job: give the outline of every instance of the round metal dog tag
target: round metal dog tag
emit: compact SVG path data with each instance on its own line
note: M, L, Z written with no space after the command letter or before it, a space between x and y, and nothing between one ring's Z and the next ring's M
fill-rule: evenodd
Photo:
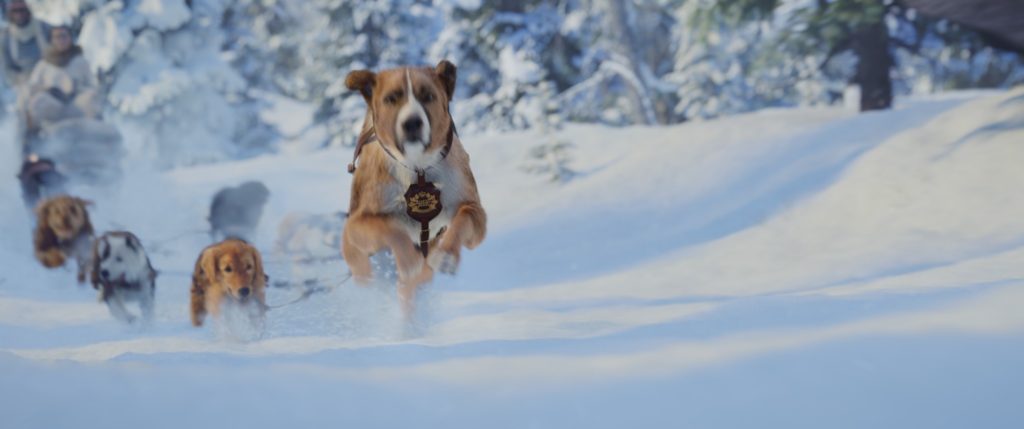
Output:
M408 215L415 220L421 222L428 222L440 214L442 207L440 197L440 191L430 182L422 182L411 184L405 195Z

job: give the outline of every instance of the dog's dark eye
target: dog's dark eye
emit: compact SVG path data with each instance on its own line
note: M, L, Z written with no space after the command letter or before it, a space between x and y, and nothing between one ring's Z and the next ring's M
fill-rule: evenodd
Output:
M247 264L246 269L246 271L251 271L253 269L253 265L251 264Z
M431 92L424 92L422 96L421 97L422 102L425 103L429 103L434 101L435 99L435 95Z
M398 102L398 101L402 96L402 92L400 91L396 91L387 95L384 100L386 104L390 104L392 105Z
M228 273L231 273L233 270L231 266L229 265L227 266L225 266L224 271Z

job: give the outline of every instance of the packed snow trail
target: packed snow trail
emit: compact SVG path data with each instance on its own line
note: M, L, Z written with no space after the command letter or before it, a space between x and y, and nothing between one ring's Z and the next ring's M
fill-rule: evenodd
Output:
M420 300L421 313L415 330L403 325L393 286L345 287L269 313L266 337L245 342L221 329L189 327L187 305L190 270L207 237L195 233L161 244L151 257L159 270L156 325L146 330L115 324L89 287L77 286L68 270L45 271L32 260L28 213L17 203L0 210L0 376L0 410L8 427L241 425L259 427L330 425L456 427L750 427L1001 427L1024 418L1016 400L1024 391L1024 263L1024 168L1024 88L1006 92L961 93L905 102L892 111L860 115L837 109L776 110L663 128L571 126L552 137L524 133L465 137L490 221L490 234L480 249L465 252L458 277L439 277ZM299 269L272 253L277 224L288 212L328 213L344 209L348 200L347 150L289 154L154 173L137 166L118 190L78 189L96 201L93 217L98 229L127 228L152 243L202 228L209 199L220 187L259 178L272 194L255 244L266 252L272 279L343 277L345 265L337 260ZM555 185L520 168L531 148L547 139L572 141L573 181ZM267 301L279 304L299 296L296 290L271 289ZM0 183L0 198L18 202L16 182Z

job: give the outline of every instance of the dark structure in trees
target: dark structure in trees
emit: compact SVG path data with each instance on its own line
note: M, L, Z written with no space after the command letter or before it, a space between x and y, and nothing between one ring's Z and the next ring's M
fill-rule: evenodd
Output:
M958 23L995 39L997 45L1002 48L1019 52L1024 54L1024 2L1017 0L974 0L970 1L956 0L902 0L903 4L929 16L946 19Z
M824 71L833 60L845 53L852 53L857 62L849 81L860 87L860 111L867 111L891 108L893 95L893 75L897 65L895 59L899 49L915 56L923 54L922 47L928 39L946 44L969 46L967 54L972 55L979 41L976 32L987 35L986 44L1024 52L1024 0L901 0L890 2L879 0L821 0L791 4L778 0L722 0L713 3L708 12L713 15L744 21L776 19L776 10L787 4L785 15L789 29L784 30L780 46L794 55L825 55L819 67ZM947 20L957 25L946 25L940 20Z

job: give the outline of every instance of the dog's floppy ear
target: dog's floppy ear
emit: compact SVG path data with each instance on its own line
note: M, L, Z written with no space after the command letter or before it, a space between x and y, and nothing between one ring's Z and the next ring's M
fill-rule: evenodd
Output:
M197 262L195 274L205 281L209 281L215 277L217 273L217 267L219 256L216 248L207 248L201 253L198 261Z
M376 83L376 74L368 70L355 70L348 74L345 81L346 86L351 90L357 90L361 93L368 104L371 102L374 87Z
M205 298L206 291L210 284L208 276L203 266L206 261L206 254L208 249L204 249L200 254L196 261L192 279L192 285L190 291L190 305L191 321L193 325L197 327L202 325L206 313L205 302Z
M457 76L456 67L454 64L446 60L441 60L435 68L435 71L443 84L449 101L451 100L455 89Z
M254 286L258 286L257 289L262 289L266 287L267 276L265 274L260 253L255 247L250 246L249 250L252 254L254 261L254 269L252 282Z

